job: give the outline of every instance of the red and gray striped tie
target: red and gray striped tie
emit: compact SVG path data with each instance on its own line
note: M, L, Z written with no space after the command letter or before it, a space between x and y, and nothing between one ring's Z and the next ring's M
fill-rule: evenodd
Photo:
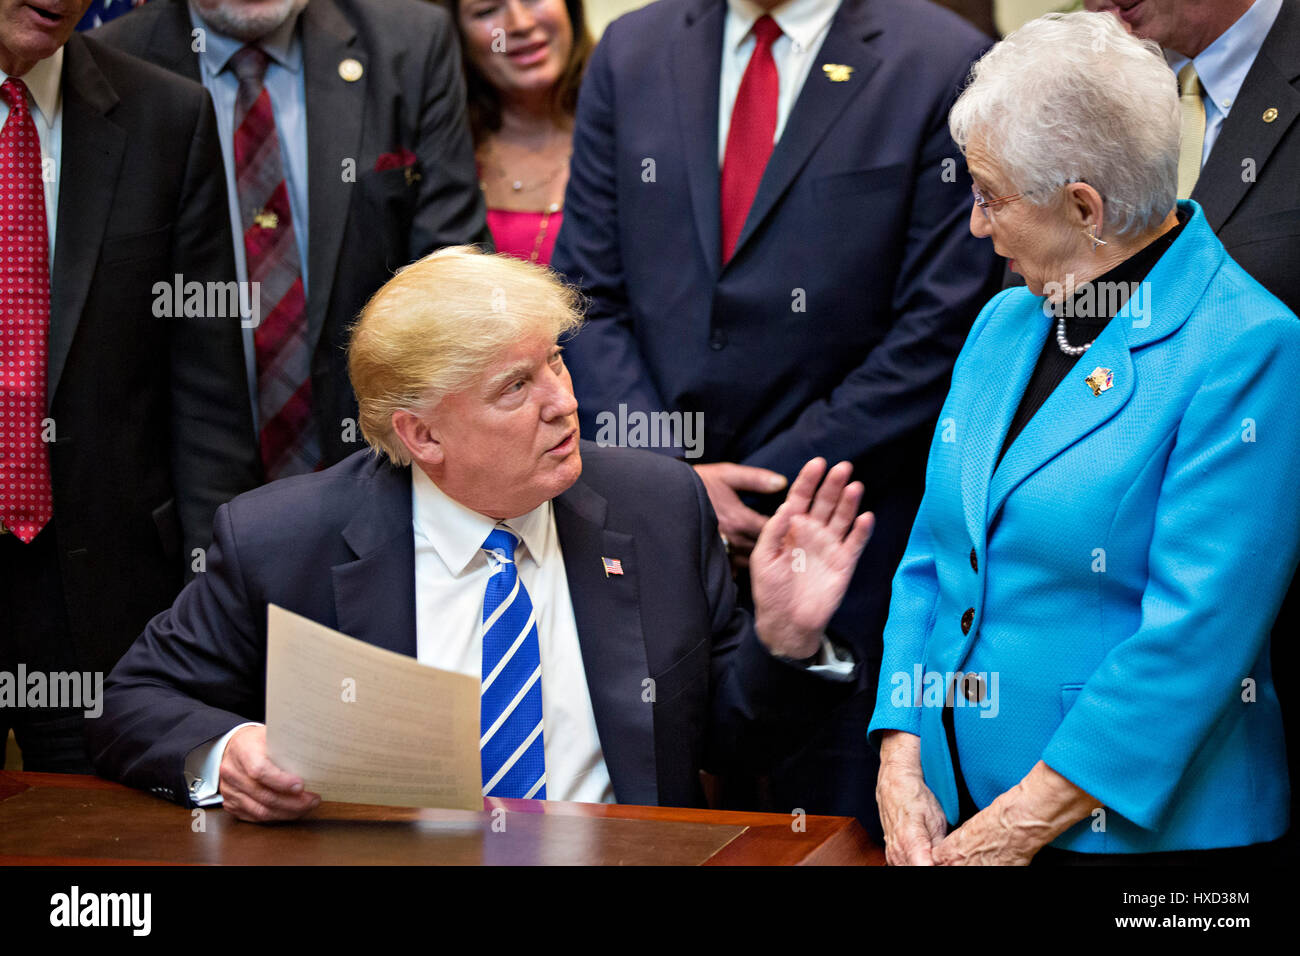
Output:
M263 82L269 58L260 47L249 45L237 51L229 63L239 82L234 115L234 149L236 176L249 281L259 283L262 319L254 333L258 386L261 453L267 480L314 471L322 464L320 438L312 414L310 361L301 267L272 104Z

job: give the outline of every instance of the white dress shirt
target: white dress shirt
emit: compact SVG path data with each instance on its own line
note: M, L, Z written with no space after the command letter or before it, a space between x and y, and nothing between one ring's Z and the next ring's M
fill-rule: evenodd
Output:
M1213 145L1254 61L1281 9L1282 0L1255 0L1252 6L1231 26L1192 61L1201 85L1206 114L1206 124L1201 164L1207 161ZM1189 58L1168 50L1165 56L1176 76Z
M603 756L589 693L551 501L526 514L503 522L522 539L514 559L536 614L542 672L543 733L548 799L597 803L614 801L614 792ZM482 679L482 613L487 582L497 564L480 547L498 522L449 499L418 467L411 468L415 576L417 658L421 663ZM221 803L218 772L227 741L240 725L215 741L196 748L186 758L186 776L192 798L202 807Z
M522 539L514 555L519 575L536 613L541 663L543 730L548 799L597 803L614 801L611 781L604 761L588 688L552 505L549 500L527 514L503 522ZM449 499L418 467L411 468L415 558L417 658L423 664L482 678L482 616L486 586L497 562L482 550L483 543L498 522Z
M49 267L53 271L61 159L62 114L61 85L64 51L61 46L54 54L36 63L21 79L28 88L28 104L37 133L43 162L42 171L47 229ZM7 104L0 98L0 129L7 120L10 111ZM4 72L0 71L0 84L11 77Z
M777 68L779 84L777 123L773 143L779 141L789 115L828 31L840 0L789 0L769 13L783 31L772 45L772 55ZM719 104L719 167L723 164L732 113L743 76L757 42L751 31L754 24L766 11L749 0L727 0L728 9L724 27Z

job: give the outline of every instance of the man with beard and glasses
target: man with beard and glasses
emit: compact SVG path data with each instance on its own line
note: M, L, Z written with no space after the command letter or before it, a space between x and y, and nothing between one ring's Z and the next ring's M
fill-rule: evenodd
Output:
M245 332L245 358L265 477L270 480L331 465L361 447L356 405L345 367L346 329L366 301L399 267L446 244L490 243L468 130L457 40L445 10L414 0L155 0L93 32L104 42L205 84L215 103L226 170L239 278L259 283L260 324Z

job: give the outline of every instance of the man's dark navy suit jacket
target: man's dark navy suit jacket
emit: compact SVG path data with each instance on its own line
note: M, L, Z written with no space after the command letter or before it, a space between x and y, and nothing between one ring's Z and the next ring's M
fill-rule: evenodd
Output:
M732 259L720 262L718 101L725 0L661 0L611 23L595 52L581 91L564 222L551 263L589 295L588 320L566 351L585 435L596 437L600 413L628 410L703 413L703 462L730 461L773 469L791 479L814 456L851 461L868 490L863 506L877 508L878 525L840 619L879 638L891 579L910 529L934 421L946 393L953 363L975 316L996 291L1001 269L989 243L969 235L972 196L963 158L948 133L947 115L972 62L990 42L958 17L922 0L842 0L764 173ZM911 503L888 500L901 483Z
M599 413L629 409L703 414L703 462L729 461L772 469L792 479L813 456L852 461L878 524L834 623L860 659L877 656L891 585L921 497L926 453L955 359L976 314L996 291L1001 268L989 242L970 235L971 185L962 155L949 135L947 117L972 62L991 42L954 14L922 0L842 0L770 158L731 260L721 263L718 105L726 0L660 0L612 22L594 53L580 94L564 220L551 263L590 297L588 320L566 351L585 435L596 437ZM869 688L804 764L783 769L768 805L872 817L875 765L864 735L872 695ZM754 503L769 514L780 498Z
M770 656L758 641L750 615L735 605L735 588L707 496L691 468L646 452L602 448L583 442L583 476L556 500L554 511L596 724L617 801L631 804L698 805L703 801L698 771L747 765L795 744L808 726L845 698L853 684L830 681ZM156 616L107 680L103 715L90 723L91 751L99 774L186 803L184 761L190 750L242 722L264 719L267 607L270 602L379 647L413 656L416 652L414 553L410 472L361 451L322 473L281 480L244 495L218 510L207 570L184 590L172 608ZM601 557L621 559L623 575L606 575Z

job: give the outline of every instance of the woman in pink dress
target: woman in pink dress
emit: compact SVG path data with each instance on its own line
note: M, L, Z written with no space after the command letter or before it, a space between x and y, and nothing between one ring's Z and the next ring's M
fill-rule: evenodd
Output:
M447 0L458 26L467 85L469 117L474 138L480 185L486 198L488 222L498 251L548 265L563 216L563 202L571 153L573 118L582 74L595 43L588 30L582 0Z

